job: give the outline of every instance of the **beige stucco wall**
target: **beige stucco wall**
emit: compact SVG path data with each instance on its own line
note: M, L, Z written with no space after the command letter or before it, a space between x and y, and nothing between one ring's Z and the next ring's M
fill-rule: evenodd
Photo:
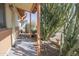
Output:
M12 28L12 26L15 26L16 27L17 26L17 22L15 21L17 21L17 17L18 17L16 13L13 14L15 15L14 19L12 19L13 15L11 9L10 11L9 4L7 2L5 5L5 10L6 20L6 24L7 28ZM13 22L13 25L12 24Z
M6 26L7 28L11 28L12 29L7 29L3 30L3 28L1 32L0 30L0 57L1 55L5 55L5 54L9 52L7 51L11 48L11 44L14 44L16 39L16 36L18 32L15 28L16 28L16 16L18 16L14 14L14 18L12 12L9 8L9 5L7 4L5 4L5 10L6 22ZM12 24L13 24L13 25L12 26Z
M5 4L5 10L6 20L6 24L7 28L11 28L12 26L12 20L11 16L12 18L12 13L10 9L8 4Z
M9 52L8 51L11 47L11 37L10 33L11 35L11 30L10 29L6 29L1 31L0 32L0 57L1 55L5 55Z
M4 29L0 31L0 56L8 55L6 54L9 53L10 50L12 45L12 38L11 33L12 35L12 30L10 29ZM16 29L16 34L18 34L18 31Z
M12 37L12 43L14 44L16 38L16 34L15 29L17 27L17 23L16 20L17 22L16 16L17 18L17 14L14 12L12 12L10 8L8 3L5 4L5 8L6 20L6 24L7 28L12 28L12 35L11 33Z

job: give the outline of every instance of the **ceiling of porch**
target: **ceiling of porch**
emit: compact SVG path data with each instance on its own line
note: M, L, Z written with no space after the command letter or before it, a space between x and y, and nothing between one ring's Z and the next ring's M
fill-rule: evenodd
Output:
M30 11L31 11L32 7L33 7L33 3L15 3L14 5L18 8L23 10Z

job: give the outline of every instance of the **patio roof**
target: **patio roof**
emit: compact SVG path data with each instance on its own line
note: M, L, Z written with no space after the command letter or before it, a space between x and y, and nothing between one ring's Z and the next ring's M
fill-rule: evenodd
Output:
M31 11L31 9L33 5L33 3L25 3L27 4L23 3L18 3L16 4L17 3L14 4L16 8L17 7L19 9L26 10L27 11Z
M37 10L37 4L31 3L15 3L10 5L14 5L18 13L18 15L19 15L21 20L22 20L26 17L24 15L25 11L32 13L35 13Z

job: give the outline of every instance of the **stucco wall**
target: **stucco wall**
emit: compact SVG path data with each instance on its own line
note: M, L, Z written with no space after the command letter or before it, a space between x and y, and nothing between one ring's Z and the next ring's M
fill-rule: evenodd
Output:
M11 28L12 26L12 20L11 16L12 18L12 13L9 7L9 4L5 4L5 12L6 20L6 24L7 28Z
M11 47L11 29L6 29L1 31L0 32L0 56L3 55L5 55Z
M15 12L11 12L13 11L11 10L8 3L5 4L5 8L6 20L6 24L7 28L11 28L12 30L12 38L13 42L12 40L13 44L14 44L16 38L16 34L15 29L17 26L17 18L18 20L17 16L18 17L16 13Z
M0 55L5 55L11 47L12 42L14 45L14 43L16 39L16 33L19 31L16 31L16 15L14 13L15 17L14 18L11 10L10 11L9 4L5 4L5 9L6 23L6 27L9 28L4 30L2 29L1 28L0 35ZM13 24L13 25L12 26L12 24Z
M0 56L3 55L3 56L7 54L11 48L13 42L11 41L13 41L12 36L12 30L10 29L3 29L1 30L0 31ZM16 34L15 34L17 37L18 33L18 29L16 29ZM16 40L15 38L14 40Z
M15 26L19 25L17 23L18 17L16 13L13 13L12 12L10 9L9 4L7 2L5 5L5 10L6 20L6 24L7 28L12 28L12 26ZM14 14L15 15L14 19L12 19L13 15ZM12 24L13 24L14 25L12 25Z

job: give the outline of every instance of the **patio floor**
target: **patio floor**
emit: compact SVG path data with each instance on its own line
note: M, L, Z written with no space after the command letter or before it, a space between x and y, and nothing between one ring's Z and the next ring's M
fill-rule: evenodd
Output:
M7 55L8 56L36 56L36 50L34 46L35 42L34 43L33 39L25 37L27 36L22 36L22 35L18 37L15 43L15 44Z

